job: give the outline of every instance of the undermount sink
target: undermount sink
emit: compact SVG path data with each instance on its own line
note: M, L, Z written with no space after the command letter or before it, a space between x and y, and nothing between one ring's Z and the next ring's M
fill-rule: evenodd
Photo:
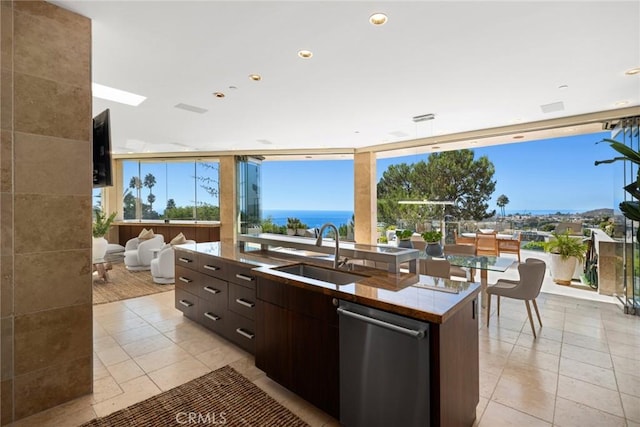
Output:
M353 283L367 278L368 277L363 275L326 268L308 264L301 263L299 264L273 268L275 270L294 275L326 282L337 285L343 285Z

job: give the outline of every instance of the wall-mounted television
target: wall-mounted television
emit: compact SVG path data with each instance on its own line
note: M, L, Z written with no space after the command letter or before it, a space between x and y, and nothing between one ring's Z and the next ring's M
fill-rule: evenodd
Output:
M93 188L112 186L112 169L110 125L110 115L109 108L93 118Z

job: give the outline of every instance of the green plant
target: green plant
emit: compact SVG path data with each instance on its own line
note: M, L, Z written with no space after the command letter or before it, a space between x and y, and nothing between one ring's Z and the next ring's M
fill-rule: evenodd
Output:
M99 238L100 237L104 237L108 231L111 224L114 220L117 212L113 212L107 217L101 210L96 208L94 211L95 215L95 219L93 223L92 228L93 237Z
M562 260L566 260L570 257L574 257L581 261L583 261L585 257L585 253L587 249L587 245L583 243L581 238L571 237L568 232L562 234L552 233L553 238L547 242L545 242L543 246L545 251L551 253L560 255Z
M608 142L613 149L623 155L620 157L616 157L612 159L601 161L596 161L595 165L612 163L621 160L627 160L638 165L638 170L636 180L624 187L624 190L633 196L636 200L630 201L624 201L619 204L620 211L622 212L625 217L633 221L640 221L640 197L640 152L636 151L622 143L614 140L606 138L599 142ZM636 234L637 241L640 241L640 227L638 227Z
M440 242L442 238L442 234L441 232L436 230L431 230L433 231L426 231L421 234L424 240L428 243Z
M522 246L522 249L535 250L544 250L544 242L531 241L526 243Z
M399 240L408 240L413 235L413 231L412 230L404 229L402 230L396 230L396 235Z
M288 219L287 217L287 228L291 229L296 230L299 228L302 228L302 224L300 220L297 218L293 217L289 217Z

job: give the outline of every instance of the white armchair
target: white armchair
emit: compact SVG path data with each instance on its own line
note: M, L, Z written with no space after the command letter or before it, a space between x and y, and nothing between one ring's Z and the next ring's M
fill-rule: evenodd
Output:
M127 269L133 271L150 270L151 261L154 257L154 250L159 250L164 245L164 237L160 234L155 234L153 238L144 240L137 237L129 240L125 245L124 262Z
M156 258L152 259L150 265L152 277L154 282L160 284L170 284L175 282L175 251L173 246L167 243L158 254ZM192 240L186 240L183 244L195 244L196 242Z

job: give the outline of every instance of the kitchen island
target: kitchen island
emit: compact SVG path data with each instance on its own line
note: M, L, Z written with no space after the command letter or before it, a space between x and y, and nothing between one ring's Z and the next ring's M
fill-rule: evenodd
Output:
M479 397L477 284L440 279L402 271L397 273L360 266L349 272L354 282L337 284L293 274L294 269L277 269L301 263L278 253L261 249L249 251L215 242L180 246L176 250L176 307L195 320L254 354L257 366L273 379L340 420L340 325L337 308L340 302L353 303L424 322L428 325L428 399L423 403L428 408L429 422L425 425L440 426L472 426ZM378 348L376 352L388 352L392 361L395 348ZM407 399L412 397L398 395L397 399ZM391 363L390 370L397 368ZM304 262L313 264L313 259Z

